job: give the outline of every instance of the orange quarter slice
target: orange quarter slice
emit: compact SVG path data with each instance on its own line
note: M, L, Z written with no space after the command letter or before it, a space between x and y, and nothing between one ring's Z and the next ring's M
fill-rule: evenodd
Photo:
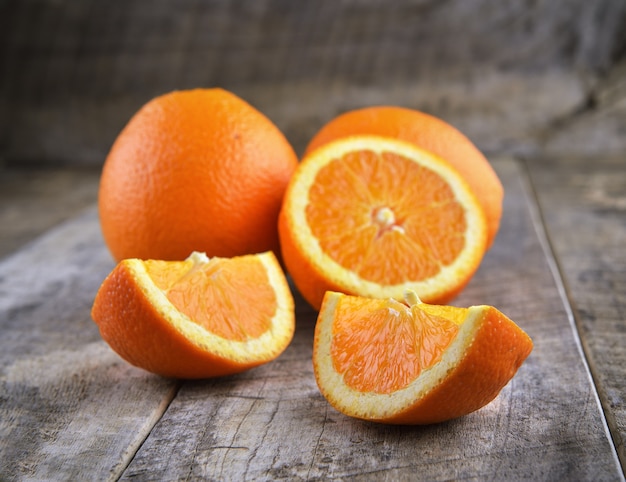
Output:
M102 338L123 358L133 365L163 376L183 378L203 378L237 373L273 360L284 351L292 339L295 327L294 302L284 274L273 253L266 253L229 258L214 257L210 259L201 253L193 253L186 261L171 261L128 259L120 262L102 284L96 296L92 310L92 317L99 327Z
M323 395L337 410L349 416L371 421L400 424L427 424L441 422L471 413L491 402L511 379L532 350L532 341L521 328L495 308L488 306L475 306L468 308L424 304L409 290L403 303L393 299L373 299L328 292L324 299L315 330L313 364L316 380Z

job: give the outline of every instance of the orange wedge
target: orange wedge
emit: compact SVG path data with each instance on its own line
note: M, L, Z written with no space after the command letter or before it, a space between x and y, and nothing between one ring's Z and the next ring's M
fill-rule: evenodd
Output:
M163 376L183 378L204 378L236 373L273 360L281 354L291 341L295 327L294 302L282 269L272 252L231 258L208 258L202 253L193 253L186 261L170 261L127 259L120 262L102 284L96 296L92 310L92 317L99 327L102 338L124 359L134 365Z
M429 424L445 421L471 413L491 402L515 374L532 349L532 341L525 332L498 310L487 305L465 308L424 304L409 290L403 303L393 299L381 300L350 296L334 292L326 293L316 326L313 356L314 373L321 392L331 405L348 416L371 421L398 424Z
M483 210L467 183L451 165L433 154L404 141L372 136L356 136L333 141L313 151L302 160L288 186L279 218L279 232L284 263L303 297L318 310L326 290L371 297L402 299L405 289L412 289L427 303L444 303L455 297L470 280L478 267L486 250L487 226Z

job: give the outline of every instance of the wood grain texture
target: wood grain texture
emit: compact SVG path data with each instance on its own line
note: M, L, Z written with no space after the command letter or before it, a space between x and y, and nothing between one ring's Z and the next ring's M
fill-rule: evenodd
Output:
M465 305L487 303L496 305L526 329L535 342L535 349L519 373L492 404L465 418L429 427L394 427L351 420L332 409L319 394L315 385L311 364L312 336L316 314L299 303L298 326L294 342L277 361L245 374L216 380L183 384L178 395L123 474L122 481L137 478L165 480L193 479L228 480L255 480L366 479L411 480L418 476L426 480L472 479L503 480L620 480L620 473L603 421L596 394L582 359L573 328L540 243L518 165L508 159L496 163L507 193L502 231L478 273L456 304Z
M395 427L355 421L334 411L321 396L315 384L311 363L312 337L316 313L297 297L297 330L293 343L278 360L240 375L193 382L177 382L153 376L127 365L106 347L89 316L92 299L100 282L113 266L100 237L95 208L58 227L0 264L0 480L132 480L312 480L316 479L447 480L623 480L613 447L606 431L596 392L584 363L574 329L537 230L543 230L519 164L506 158L493 162L506 188L503 224L499 236L473 281L456 301L456 305L493 304L516 321L532 336L536 348L513 380L493 403L469 416L446 423L424 427Z
M626 160L622 157L599 157L592 160L568 157L545 158L528 163L551 241L564 277L582 340L594 375L622 465L626 470L626 252Z
M0 166L0 239L0 258L22 247L28 242L60 223L77 215L88 206L96 202L100 173L100 169L77 169L57 168L21 169Z
M575 157L580 161L583 156L588 159L612 157L617 158L623 155L626 150L626 97L626 57L601 80L588 102L593 105L593 109L579 112L553 124L546 132L541 133L542 140L540 152L537 157L542 160L548 157L556 158ZM537 133L541 132L540 126Z
M0 480L112 480L126 465L175 394L177 383L147 374L126 364L101 341L96 325L90 319L91 302L100 283L113 266L110 256L103 248L95 209L90 209L81 216L56 228L32 244L0 262Z

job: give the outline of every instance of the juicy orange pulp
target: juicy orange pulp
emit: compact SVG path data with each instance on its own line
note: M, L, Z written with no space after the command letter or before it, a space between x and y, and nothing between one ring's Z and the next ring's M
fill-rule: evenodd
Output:
M321 168L309 193L309 203L306 210L307 220L315 237L319 240L322 250L343 267L350 269L364 279L384 284L398 284L409 280L418 281L430 277L439 272L441 266L452 262L463 248L466 223L464 211L448 184L435 172L410 160L398 153L362 150L348 153ZM332 193L352 193L352 196L339 196Z
M418 304L409 306L392 299L380 300L376 308L364 304L357 298L345 297L337 308L336 321L333 327L333 339L331 350L335 371L343 374L346 385L358 391L383 394L391 393L404 388L417 378L423 369L427 369L439 362L443 353L458 333L460 324L466 315L467 309L450 307L446 311L452 318L446 318L422 309Z
M333 141L313 151L302 160L288 186L279 217L279 232L284 263L300 293L315 309L319 309L326 290L368 297L402 299L404 289L412 289L427 303L444 303L456 296L469 281L479 266L486 249L487 229L485 215L470 187L455 169L442 159L407 142L375 136L354 136Z
M343 113L328 122L314 135L306 149L305 155L328 143L341 138L359 135L373 135L392 138L409 142L442 158L455 167L469 185L476 196L486 215L488 230L487 247L491 246L499 228L502 211L503 188L499 178L487 159L466 135L444 120L420 111L403 107L378 105L357 109Z
M193 269L193 261L170 262L149 259L145 263L146 269L156 286L165 293L169 301L181 312L210 332L230 340L243 341L249 338L256 338L268 330L277 304L275 293L271 286L265 269L257 257L235 257L224 263L215 262L204 265L203 269ZM242 293L246 293L246 303L239 302ZM250 286L254 286L254 290L250 294ZM250 303L250 296L254 297L254 302ZM245 271L245 280L240 274Z

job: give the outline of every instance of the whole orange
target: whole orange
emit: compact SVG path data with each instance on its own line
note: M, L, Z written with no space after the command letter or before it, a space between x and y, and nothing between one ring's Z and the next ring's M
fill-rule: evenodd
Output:
M214 88L170 92L148 102L131 118L114 143L104 163L99 190L99 216L105 242L116 260L129 258L175 260L185 259L193 251L205 252L209 256L228 257L271 250L279 253L277 220L284 191L298 161L294 150L281 132L266 116L234 94L222 89Z
M443 158L457 170L469 185L482 207L488 222L488 237L487 246L491 245L499 229L504 192L501 182L487 159L467 136L450 124L439 118L417 110L394 106L372 106L346 112L329 121L311 140L306 150L306 154L321 146L339 138L357 135L372 135L390 137L412 143Z

